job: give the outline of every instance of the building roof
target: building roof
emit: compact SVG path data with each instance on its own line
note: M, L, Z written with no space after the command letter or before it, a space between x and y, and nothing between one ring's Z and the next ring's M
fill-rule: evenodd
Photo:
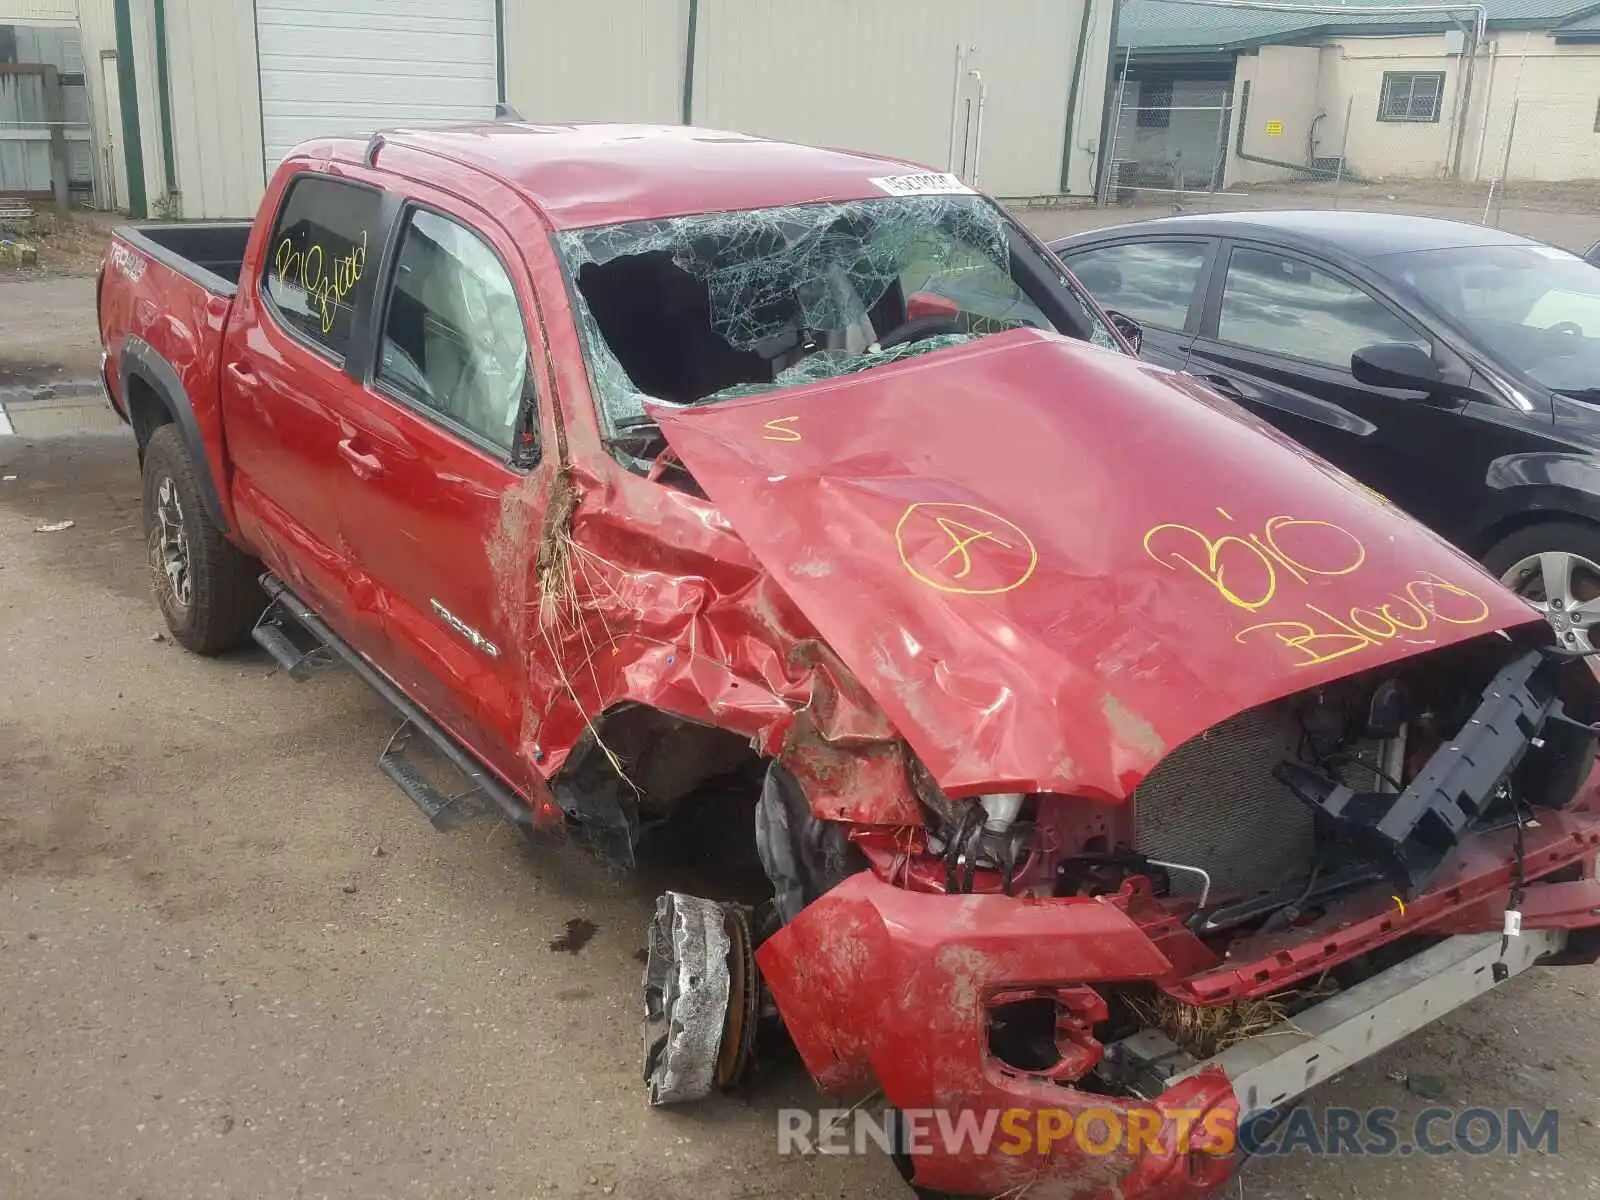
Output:
M580 123L545 126L511 121L447 127L389 130L379 134L385 144L432 153L501 180L526 194L558 228L580 228L628 221L806 203L878 198L890 194L873 179L926 172L924 166L858 152L822 149L735 133L691 127Z
M1266 44L1302 42L1333 36L1436 32L1458 24L1450 15L1397 11L1394 0L1347 0L1339 5L1349 13L1287 12L1177 2L1173 0L1125 0L1117 29L1118 47L1138 52L1189 53L1239 51ZM1593 0L1484 0L1490 29L1576 29L1576 22L1600 22L1600 4ZM1463 8L1459 19L1471 20L1471 10ZM1588 24L1588 32L1600 32L1600 23Z
M1592 12L1581 14L1563 23L1553 31L1557 40L1592 40L1600 35L1600 8Z

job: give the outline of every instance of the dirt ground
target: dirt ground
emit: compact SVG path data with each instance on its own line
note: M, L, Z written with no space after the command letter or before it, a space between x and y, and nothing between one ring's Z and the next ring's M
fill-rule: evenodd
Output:
M617 877L570 846L526 850L510 831L484 822L438 835L377 771L374 759L396 720L348 674L294 684L257 653L201 661L163 639L142 563L133 446L123 435L0 440L0 1197L32 1200L334 1197L369 1200L614 1196L642 1200L820 1197L857 1200L909 1196L882 1157L780 1158L776 1109L818 1103L799 1067L777 1062L746 1093L679 1112L648 1109L640 1077L638 948L660 880ZM1469 1196L1499 1200L1600 1194L1597 1009L1600 969L1537 970L1312 1095L1313 1104L1388 1105L1412 1115L1434 1103L1561 1110L1559 1153L1519 1160L1408 1157L1268 1160L1251 1167L1232 1194L1277 1200ZM0 282L0 381L94 371L92 292L81 278ZM575 951L553 949L575 919L593 923L596 934ZM34 532L59 519L76 523L60 533Z
M22 266L0 254L0 279L24 279L60 275L92 275L100 263L111 229L122 219L118 215L86 211L59 214L50 209L38 209L25 218L0 220L0 241L18 241L37 250L36 262Z

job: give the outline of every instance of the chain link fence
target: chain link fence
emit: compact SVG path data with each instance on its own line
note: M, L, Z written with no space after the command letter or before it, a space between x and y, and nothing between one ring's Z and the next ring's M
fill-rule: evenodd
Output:
M1600 240L1600 94L1548 94L1495 97L1487 112L1457 135L1441 122L1433 155L1412 161L1382 150L1392 127L1367 128L1351 141L1362 120L1353 96L1327 125L1328 133L1301 147L1285 136L1280 161L1246 153L1237 122L1249 95L1235 96L1228 81L1123 79L1114 89L1098 203L1102 208L1196 212L1262 208L1329 208L1429 215L1501 228L1580 251ZM1251 144L1277 144L1271 122L1256 122Z

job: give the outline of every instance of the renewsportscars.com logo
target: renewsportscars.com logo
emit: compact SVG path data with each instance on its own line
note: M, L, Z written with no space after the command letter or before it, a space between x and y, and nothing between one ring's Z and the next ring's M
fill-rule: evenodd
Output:
M1219 1156L1373 1156L1516 1155L1526 1152L1559 1153L1559 1112L1554 1110L1431 1107L1408 1119L1392 1108L1304 1108L1246 1113L1236 1120L1230 1112L1134 1106L1121 1108L964 1110L910 1109L872 1113L857 1109L781 1109L778 1113L779 1154L860 1154L895 1151L913 1154L977 1155L1082 1154L1091 1156L1187 1153L1192 1149Z

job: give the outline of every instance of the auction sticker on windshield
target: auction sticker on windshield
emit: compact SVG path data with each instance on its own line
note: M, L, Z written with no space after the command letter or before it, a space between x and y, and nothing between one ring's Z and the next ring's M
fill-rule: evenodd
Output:
M935 195L944 194L974 194L974 190L951 173L928 172L917 174L874 178L869 181L883 191L894 196Z

